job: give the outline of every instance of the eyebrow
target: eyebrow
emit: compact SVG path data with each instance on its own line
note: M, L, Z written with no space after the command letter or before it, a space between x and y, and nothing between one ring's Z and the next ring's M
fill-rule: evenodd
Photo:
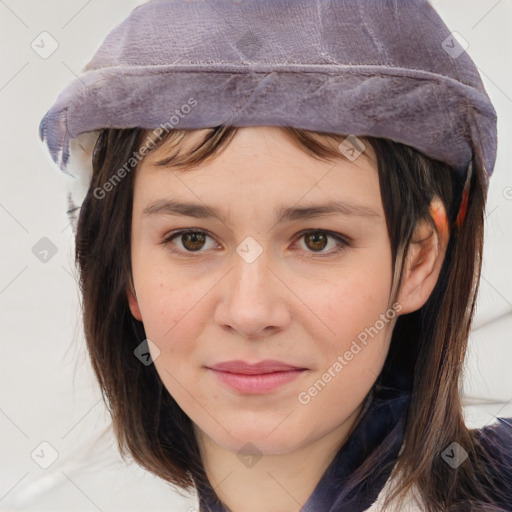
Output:
M274 214L275 218L275 224L280 223L319 217L335 214L339 214L347 216L354 216L366 218L381 218L381 215L374 210L364 205L359 205L347 202L335 201L328 201L330 202L319 204L307 204L299 206L282 206L276 209ZM159 215L177 215L188 216L200 219L216 218L227 225L228 219L221 210L215 207L199 203L182 202L170 199L161 199L149 204L142 212L144 216Z

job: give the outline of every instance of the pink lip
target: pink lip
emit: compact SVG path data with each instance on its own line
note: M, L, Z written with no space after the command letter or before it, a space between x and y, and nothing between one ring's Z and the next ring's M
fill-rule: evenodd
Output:
M218 364L208 368L224 383L236 390L243 393L262 393L270 391L295 379L307 369L272 360L267 360L254 364L250 364L243 361L229 361Z
M295 370L301 370L306 368L285 363L275 360L264 360L253 364L238 360L233 360L231 361L222 362L209 367L210 369L233 373L244 374L262 374Z

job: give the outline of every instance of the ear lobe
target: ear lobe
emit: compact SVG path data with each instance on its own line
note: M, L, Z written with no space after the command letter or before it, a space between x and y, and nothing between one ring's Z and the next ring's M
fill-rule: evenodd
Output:
M438 280L448 243L449 237L444 206L440 200L436 198L432 203L430 208L431 216L436 226L437 230L426 220L419 221L408 250L404 267L402 283L398 297L398 301L402 306L401 314L406 314L420 309L429 298Z
M128 301L130 309L131 312L135 319L139 320L137 321L142 321L142 317L138 304L137 300L134 296L134 293L129 289L128 288L127 293Z

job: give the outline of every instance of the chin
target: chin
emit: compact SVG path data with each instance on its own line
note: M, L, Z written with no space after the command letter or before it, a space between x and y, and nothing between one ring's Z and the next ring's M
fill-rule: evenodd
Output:
M302 444L307 441L304 439L297 439L296 436L290 435L290 431L285 429L281 432L277 433L278 428L272 433L272 429L264 428L257 429L254 425L246 429L242 423L236 431L230 430L231 436L223 432L220 436L210 435L214 441L225 449L237 453L242 450L255 451L261 455L275 455L288 453L300 448Z

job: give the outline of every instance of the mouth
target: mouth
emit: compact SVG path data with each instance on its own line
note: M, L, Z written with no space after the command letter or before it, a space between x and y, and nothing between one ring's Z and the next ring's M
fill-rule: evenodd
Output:
M276 360L265 360L255 363L251 363L240 360L233 360L219 363L208 367L213 370L222 371L231 373L252 375L291 371L300 370L305 370L308 368Z
M241 393L246 393L255 394L268 392L291 382L307 371L309 369L291 364L273 360L267 360L252 364L240 360L223 362L207 368L218 378L221 383Z

